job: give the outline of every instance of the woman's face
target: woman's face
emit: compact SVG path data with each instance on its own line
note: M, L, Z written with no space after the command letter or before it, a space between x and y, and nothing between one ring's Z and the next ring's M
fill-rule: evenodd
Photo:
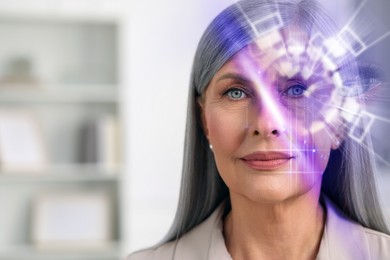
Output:
M330 117L330 104L334 87L331 81L318 68L305 75L300 72L307 63L302 57L295 57L280 56L278 50L269 50L265 53L259 50L258 45L252 44L236 54L216 73L200 101L204 131L211 145L219 172L230 191L255 201L268 203L281 201L310 192L315 187L320 187L322 174L326 168L331 148L337 148L337 142L334 133L336 125ZM292 71L295 66L300 66L301 70Z

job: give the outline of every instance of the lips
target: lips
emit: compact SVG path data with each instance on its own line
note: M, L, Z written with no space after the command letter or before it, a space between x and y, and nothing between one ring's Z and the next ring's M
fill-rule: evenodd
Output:
M296 158L286 153L276 152L257 152L245 156L240 159L249 167L255 170L262 171L272 170L277 169L283 166L288 163L291 159Z

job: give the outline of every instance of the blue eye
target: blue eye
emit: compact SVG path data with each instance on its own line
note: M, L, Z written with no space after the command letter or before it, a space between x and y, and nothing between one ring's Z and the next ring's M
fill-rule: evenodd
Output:
M230 98L234 100L239 100L243 99L247 97L247 95L243 90L236 88L235 88L228 90L226 93L229 97Z
M293 97L299 97L303 95L307 88L306 87L306 86L299 84L294 84L286 90L285 94L286 94Z

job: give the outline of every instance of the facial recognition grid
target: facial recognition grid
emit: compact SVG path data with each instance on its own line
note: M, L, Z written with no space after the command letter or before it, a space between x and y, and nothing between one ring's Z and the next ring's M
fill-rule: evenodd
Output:
M385 117L371 113L359 99L359 95L363 94L360 79L350 79L351 75L359 73L356 62L361 55L371 48L390 36L390 28L375 24L375 20L370 26L377 29L381 27L382 31L373 33L366 30L360 30L358 25L361 20L368 21L369 19L364 11L368 6L368 0L362 0L354 13L347 22L335 35L327 36L319 32L313 34L306 45L298 41L285 42L280 30L285 25L276 3L268 10L268 15L256 21L251 21L240 6L236 3L251 25L254 35L261 40L256 42L260 50L272 50L278 54L268 61L268 66L277 66L281 75L289 77L299 73L306 79L319 73L324 77L328 77L335 87L331 99L327 105L329 109L323 112L323 122L311 127L311 131L317 131L321 128L326 128L330 125L332 130L332 117L335 109L339 111L342 123L341 127L347 129L347 135L355 142L367 149L367 137L371 135L371 128L376 124L390 125L390 120ZM347 63L356 63L355 71L344 72L339 68ZM385 164L390 165L382 155L370 150L374 155Z

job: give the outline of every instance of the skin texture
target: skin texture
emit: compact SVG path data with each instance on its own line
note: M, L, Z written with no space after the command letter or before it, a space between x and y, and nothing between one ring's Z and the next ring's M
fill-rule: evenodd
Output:
M199 102L201 107L204 132L213 148L213 152L219 173L229 189L232 206L232 210L226 218L224 224L225 243L229 252L234 259L314 259L318 251L324 225L325 216L319 201L322 174L328 162L330 150L338 148L337 133L323 123L333 87L326 83L328 79L315 76L304 79L298 74L290 76L273 61L272 55L277 55L270 50L264 56L258 49L256 44L252 44L239 52L216 73ZM261 153L260 157L253 161L246 158L253 153Z

